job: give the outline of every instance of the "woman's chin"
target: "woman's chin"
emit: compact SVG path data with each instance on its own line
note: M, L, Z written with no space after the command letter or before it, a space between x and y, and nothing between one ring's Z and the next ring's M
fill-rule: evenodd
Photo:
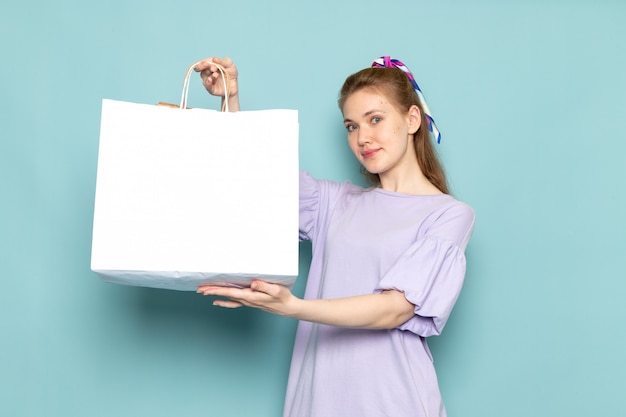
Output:
M383 172L383 169L380 167L373 164L362 164L363 168L370 174L375 175L380 175L381 172Z

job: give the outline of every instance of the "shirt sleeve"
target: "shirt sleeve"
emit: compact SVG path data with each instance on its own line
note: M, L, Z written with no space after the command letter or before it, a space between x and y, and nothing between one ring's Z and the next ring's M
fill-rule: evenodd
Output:
M348 181L342 183L326 180L318 180L314 178L308 173L304 171L300 171L299 184L299 237L300 241L309 240L315 240L318 235L323 233L327 227L334 209L336 205L346 201L347 196L353 193L358 193L363 190L359 187L354 185Z
M436 219L425 234L419 238L403 253L382 278L376 292L392 289L402 291L409 302L415 305L415 315L399 327L399 329L409 331L424 337L441 334L462 288L466 270L466 260L464 252L474 227L474 211L468 206L459 202Z
M319 208L319 204L320 188L318 183L311 175L304 171L300 171L300 179L299 185L300 189L299 194L299 241L310 240L314 229Z

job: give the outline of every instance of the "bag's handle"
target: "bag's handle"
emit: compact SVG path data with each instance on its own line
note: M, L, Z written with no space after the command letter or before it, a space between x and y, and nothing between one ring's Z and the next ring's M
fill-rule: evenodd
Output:
M224 67L218 64L211 61L206 61L209 62L217 68L221 74L224 88L224 97L221 110L227 112L229 111L228 102L228 90L230 83L230 78L227 72ZM204 61L200 61L191 65L187 70L184 81L180 105L180 109L187 109L187 103L189 87L190 83L190 79L195 67Z

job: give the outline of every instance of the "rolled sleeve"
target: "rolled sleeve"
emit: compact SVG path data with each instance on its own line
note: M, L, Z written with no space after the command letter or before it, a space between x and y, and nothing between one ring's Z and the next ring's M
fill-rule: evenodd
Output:
M398 328L410 331L424 337L440 334L448 319L462 288L466 269L465 257L461 249L447 242L434 238L427 238L417 242L409 248L383 278L380 283L377 292L393 289L403 292L408 301L415 305L415 315Z
M465 205L453 210L437 220L430 231L423 237L414 242L397 260L381 279L376 292L392 289L403 292L407 300L415 305L415 315L398 328L409 331L424 337L440 335L460 294L464 281L466 270L466 260L464 251L473 229L474 221L474 212Z

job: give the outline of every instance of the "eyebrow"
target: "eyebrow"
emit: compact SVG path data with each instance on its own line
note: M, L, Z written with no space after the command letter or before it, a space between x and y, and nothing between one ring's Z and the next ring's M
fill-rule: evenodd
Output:
M375 113L381 113L385 114L384 110L374 109L366 112L361 116L365 118ZM351 122L354 121L348 118L344 118L344 123L347 122Z

